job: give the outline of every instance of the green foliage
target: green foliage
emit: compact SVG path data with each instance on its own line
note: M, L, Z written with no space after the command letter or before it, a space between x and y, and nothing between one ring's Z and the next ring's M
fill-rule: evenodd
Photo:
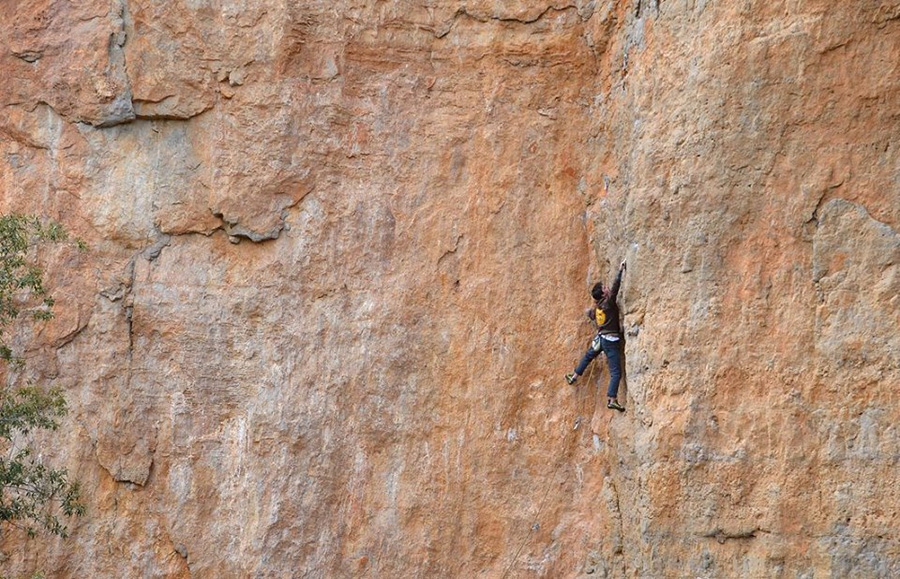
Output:
M47 579L45 574L41 572L37 571L26 578L25 577L15 578L16 579ZM4 575L0 575L0 579L14 579Z
M16 444L34 430L56 431L59 426L58 420L66 414L66 403L61 391L54 389L47 391L31 385L17 388L0 387L0 447L6 456L0 457L0 522L24 530L30 537L42 530L60 536L66 536L68 530L59 517L60 512L67 517L82 515L86 509L81 502L78 482L70 480L66 471L47 467L30 447L18 448ZM26 313L35 320L46 320L52 317L53 300L43 287L43 273L34 260L34 251L44 243L57 243L67 240L66 231L57 223L44 223L33 216L0 215L0 361L21 369L25 361L14 354L3 333L21 314ZM76 245L83 249L85 244L76 240Z
M5 392L0 400L0 437L10 440L16 431L27 435L32 429L42 429L55 430L59 427L55 419L64 416L66 412L66 404L61 392L57 388L45 393L36 387L24 387L9 392Z
M53 300L47 295L43 285L41 269L29 259L30 248L36 240L44 240L57 241L63 239L65 234L58 225L44 226L35 217L15 215L1 215L0 220L0 330L4 329L20 315L22 304L31 304L37 300L40 306L32 310L32 316L37 319L47 319L52 316L51 311ZM5 341L0 338L0 360L19 364L21 360L16 359Z

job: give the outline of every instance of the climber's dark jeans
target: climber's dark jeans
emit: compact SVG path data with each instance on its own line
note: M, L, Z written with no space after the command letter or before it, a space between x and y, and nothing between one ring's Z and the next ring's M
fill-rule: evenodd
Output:
M590 363L599 355L601 351L606 355L610 374L610 379L607 393L607 397L616 399L622 374L622 361L621 348L622 340L612 341L600 338L601 350L596 350L589 348L579 363L575 370L576 375L582 375Z

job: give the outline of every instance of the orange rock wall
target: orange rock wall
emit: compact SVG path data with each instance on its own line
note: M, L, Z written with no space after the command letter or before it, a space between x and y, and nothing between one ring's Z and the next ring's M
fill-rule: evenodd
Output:
M0 4L0 211L30 211L58 219L90 245L88 253L60 247L43 255L58 314L47 326L13 328L13 340L32 361L9 381L39 380L66 388L71 414L47 454L83 481L89 509L66 540L3 538L10 574L42 569L53 577L888 577L900 574L898 389L900 376L900 6L881 0L834 2L659 0L548 2L453 1L339 2L92 0L77 3L15 0ZM575 389L561 381L591 337L583 315L592 282L609 278L624 257L629 264L620 298L627 337L623 416L602 405L607 375L599 363Z

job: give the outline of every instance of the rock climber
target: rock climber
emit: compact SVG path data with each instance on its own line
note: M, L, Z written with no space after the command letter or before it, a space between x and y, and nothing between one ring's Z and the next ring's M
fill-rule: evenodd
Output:
M596 304L587 310L587 315L598 330L587 351L573 372L564 377L571 386L583 374L589 364L602 352L606 355L610 376L607 394L607 407L622 412L626 410L617 400L618 389L622 374L622 334L619 320L620 316L617 297L627 262L623 261L611 286L605 287L599 282L594 285L590 293Z

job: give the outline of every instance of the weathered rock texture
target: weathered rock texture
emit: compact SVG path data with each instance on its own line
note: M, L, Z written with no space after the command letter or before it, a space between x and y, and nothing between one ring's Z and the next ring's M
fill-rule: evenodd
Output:
M35 212L58 219L91 246L87 254L60 248L44 255L59 314L49 326L17 328L16 341L32 357L29 369L10 380L39 379L66 388L71 407L64 438L46 453L84 481L90 510L66 541L5 537L10 573L43 569L54 577L886 577L900 575L900 296L900 4L893 0L708 2L700 0L534 2L482 0L247 2L135 0L35 1L0 2L0 209ZM607 374L598 366L576 390L561 381L590 338L582 316L589 286L629 258L621 299L627 336L626 415L612 414L601 403Z

